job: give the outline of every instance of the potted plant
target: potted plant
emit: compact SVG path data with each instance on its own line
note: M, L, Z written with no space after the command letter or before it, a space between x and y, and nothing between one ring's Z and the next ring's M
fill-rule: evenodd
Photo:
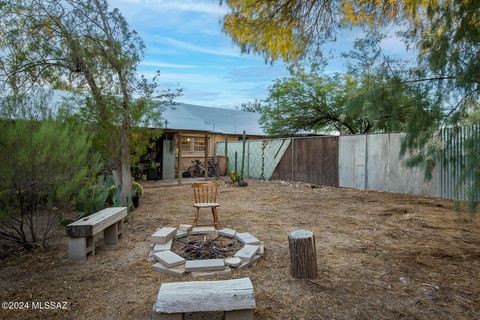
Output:
M143 189L141 185L137 182L132 182L132 201L135 208L139 207L139 202L140 198L143 194Z
M147 179L150 180L154 180L158 179L157 174L157 166L155 162L151 162L149 168L147 172Z

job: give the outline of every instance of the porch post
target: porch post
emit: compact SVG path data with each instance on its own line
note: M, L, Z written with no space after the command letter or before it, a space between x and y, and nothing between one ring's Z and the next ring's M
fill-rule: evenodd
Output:
M205 175L204 173L205 179L208 179L208 155L209 151L208 140L208 134L209 133L205 132L205 166Z
M181 185L181 172L180 168L181 160L181 136L182 136L181 132L178 132L176 141L177 151L177 169L178 185Z

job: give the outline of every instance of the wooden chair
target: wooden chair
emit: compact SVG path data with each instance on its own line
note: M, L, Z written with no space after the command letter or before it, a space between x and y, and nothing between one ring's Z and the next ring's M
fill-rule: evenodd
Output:
M194 227L198 225L198 220L201 207L202 208L211 208L212 213L215 227L219 226L218 225L218 208L221 204L216 203L218 184L214 182L193 182L192 185L194 193L194 201L193 206L195 209L195 215L193 225Z

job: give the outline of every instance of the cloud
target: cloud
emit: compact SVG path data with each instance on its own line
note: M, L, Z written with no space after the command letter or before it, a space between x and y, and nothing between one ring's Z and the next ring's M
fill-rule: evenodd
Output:
M188 99L193 99L203 101L214 101L219 97L220 93L218 92L207 91L190 89L186 89L184 92L184 96L190 98Z
M153 1L155 2L159 2L160 6L168 9L182 11L202 13L209 14L220 15L224 15L228 13L228 9L224 6L220 6L220 5L212 1L208 2L196 1L195 2L191 1L180 1Z
M415 51L408 51L406 45L401 38L395 35L390 35L390 36L382 40L380 44L385 54L393 56L407 58L411 58L415 57L416 53Z
M227 80L234 82L269 82L275 79L283 77L289 74L282 68L274 66L254 66L248 67L238 68L231 70L225 78Z
M181 0L183 1L167 0L119 0L115 1L111 1L113 6L117 5L120 3L133 5L146 6L155 8L162 9L185 12L191 12L223 16L230 10L225 6L221 6L215 1L189 1Z
M208 84L216 83L220 83L224 82L222 78L213 74L193 73L179 73L175 72L161 71L160 74L160 80L166 82L174 83L177 82L180 86L184 86L186 82L187 83ZM150 72L139 72L143 75L148 78L153 78L157 74L154 72Z
M193 68L197 68L198 67L194 65L182 64L171 63L152 61L144 61L139 64L142 66L150 67L167 68L187 69Z
M260 100L265 99L268 93L268 85L264 84L256 84L244 89L243 89L240 95L248 99L248 101L252 101L256 99Z
M200 46L190 43L163 36L156 36L157 41L166 44L170 45L187 50L202 53L213 55L232 57L241 57L241 54L239 50L237 51L232 49L224 48L220 48L216 49L205 47Z

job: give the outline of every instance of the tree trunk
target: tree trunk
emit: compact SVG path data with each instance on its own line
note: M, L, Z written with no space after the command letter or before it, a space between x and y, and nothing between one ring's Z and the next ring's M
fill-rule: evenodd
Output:
M116 169L112 169L112 174L114 182L114 183L117 188L121 186L122 177L121 174L121 170Z
M317 277L317 265L315 239L313 233L307 230L297 230L292 232L288 236L290 255L290 273L294 278L305 279L312 279Z
M132 176L131 178L130 160L130 156L128 130L128 118L124 118L122 127L121 128L121 173L121 202L127 204L128 200L131 194L131 184Z

